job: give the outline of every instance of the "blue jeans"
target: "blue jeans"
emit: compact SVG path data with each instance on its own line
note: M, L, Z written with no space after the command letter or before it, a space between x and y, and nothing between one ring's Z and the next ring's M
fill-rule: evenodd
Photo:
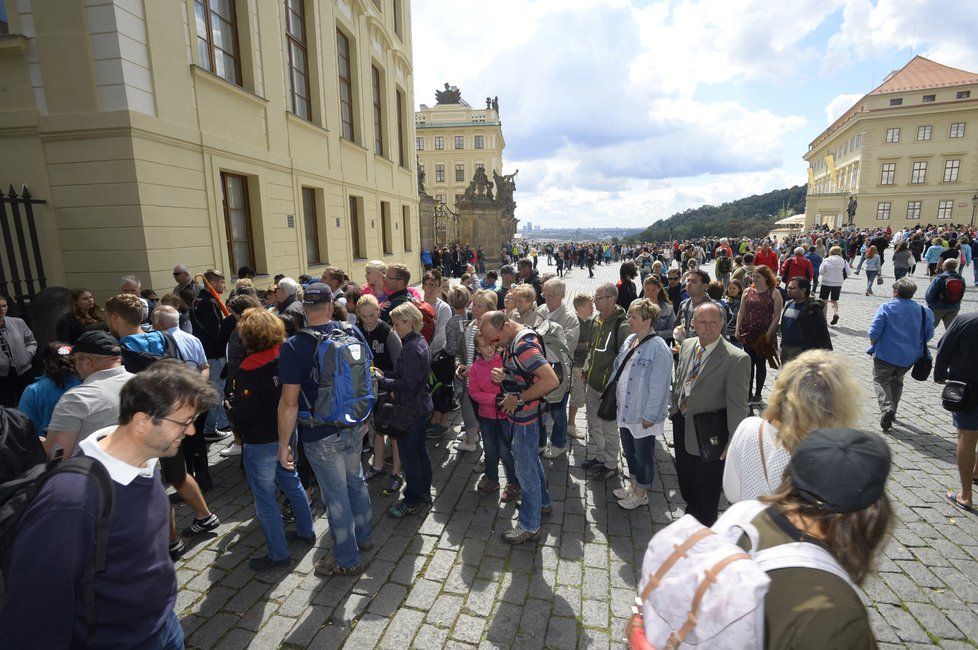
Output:
M650 489L654 479L654 460L655 436L651 435L637 439L633 437L629 428L621 426L620 431L622 447L629 473L630 478L634 478L638 486L646 490Z
M894 269L894 279L897 280L907 275L910 268L896 267Z
M220 359L208 359L209 369L209 378L212 386L221 398L216 405L208 411L204 427L204 433L210 433L214 431L218 428L226 428L229 424L226 413L223 406L223 400L225 379L220 376L226 363L226 359L222 358Z
M535 532L541 527L541 508L550 504L551 500L547 487L547 480L539 454L539 427L537 421L526 425L511 423L513 438L513 451L516 475L522 490L522 499L519 514L519 525L526 531Z
M874 270L867 270L866 274L867 282L867 291L871 291L873 287L873 284L879 272Z
M485 454L485 475L498 484L499 480L498 466L501 459L505 471L507 482L518 485L515 468L512 449L512 432L508 420L492 419L478 416Z
M333 553L337 565L344 568L351 568L360 564L361 559L358 544L365 544L370 541L372 530L372 515L370 498L364 480L361 462L362 442L365 427L358 426L340 430L340 432L318 441L303 444L307 458L319 485L334 544Z
M274 561L282 560L289 556L285 538L284 526L276 498L276 485L287 496L295 515L298 535L309 538L315 537L311 512L306 494L302 487L296 470L288 471L278 463L278 442L262 444L243 444L243 461L248 483L253 493L256 513L264 535L268 549L268 557Z
M550 438L551 446L555 448L562 448L566 445L567 439L568 417L568 404L570 392L569 390L560 402L548 405L550 415L553 421L550 433ZM546 434L545 425L541 418L541 433L540 446L544 446L546 441Z
M411 507L418 506L423 496L430 496L432 479L432 468L429 454L425 442L424 430L430 417L430 413L417 417L407 434L398 439L398 447L406 486L404 492L403 497L405 504Z
M184 631L175 613L171 611L159 633L157 640L159 650L183 650L185 646L184 643Z

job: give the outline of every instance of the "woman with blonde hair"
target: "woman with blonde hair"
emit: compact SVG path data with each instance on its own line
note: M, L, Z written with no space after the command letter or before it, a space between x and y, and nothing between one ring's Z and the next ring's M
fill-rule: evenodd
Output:
M387 298L387 293L385 283L387 268L387 264L379 260L371 260L366 264L365 271L365 275L366 283L361 286L361 296L372 295L376 297L378 303L383 303Z
M815 429L853 427L860 416L860 389L843 357L825 350L809 350L799 355L781 369L762 417L749 417L743 420L731 438L727 451L723 482L724 493L731 503L773 493L777 489L792 454L804 437Z
M874 281L881 271L882 264L881 259L878 253L876 246L870 246L867 251L863 263L866 273L867 286L865 296L873 295L872 287Z

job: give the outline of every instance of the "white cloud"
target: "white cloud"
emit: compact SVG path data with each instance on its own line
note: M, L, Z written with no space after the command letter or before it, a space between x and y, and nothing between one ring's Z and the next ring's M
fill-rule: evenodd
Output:
M835 97L825 108L826 124L830 125L854 105L860 99L865 95L857 93L855 94L842 94Z

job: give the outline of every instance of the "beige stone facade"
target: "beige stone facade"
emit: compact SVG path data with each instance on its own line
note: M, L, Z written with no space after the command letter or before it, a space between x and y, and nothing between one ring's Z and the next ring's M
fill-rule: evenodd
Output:
M412 45L409 0L227 0L218 4L197 0L6 0L11 34L0 37L0 184L28 185L33 195L48 202L35 209L47 275L52 283L91 288L102 298L118 289L121 274L136 273L146 288L172 288L172 266L183 262L197 272L213 266L231 274L246 263L263 275L316 273L328 262L359 278L368 259L405 262L415 273L420 269L417 183L414 154Z
M495 172L503 174L503 163L502 156L505 145L498 108L474 108L459 97L457 103L440 103L430 107L423 103L415 115L416 134L415 148L419 163L424 172L424 184L428 193L438 201L454 208L457 195L463 194L471 181L478 167L482 166L490 180Z
M972 198L978 189L978 74L951 68L918 56L859 101L812 142L804 158L809 164L809 186L805 216L807 227L817 224L841 225L848 222L846 207L852 194L858 203L853 222L860 227L900 227L919 224L966 223L972 219Z

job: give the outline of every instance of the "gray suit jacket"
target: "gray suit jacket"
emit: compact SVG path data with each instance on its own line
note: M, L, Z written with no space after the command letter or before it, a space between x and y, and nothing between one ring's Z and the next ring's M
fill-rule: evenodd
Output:
M685 449L689 454L698 456L699 452L694 430L693 414L727 408L727 425L731 437L742 420L748 416L748 398L750 378L750 360L747 354L735 346L721 338L717 346L710 354L691 390L684 434ZM693 337L684 341L681 347L670 402L670 417L678 413L683 386L690 371L698 339Z

